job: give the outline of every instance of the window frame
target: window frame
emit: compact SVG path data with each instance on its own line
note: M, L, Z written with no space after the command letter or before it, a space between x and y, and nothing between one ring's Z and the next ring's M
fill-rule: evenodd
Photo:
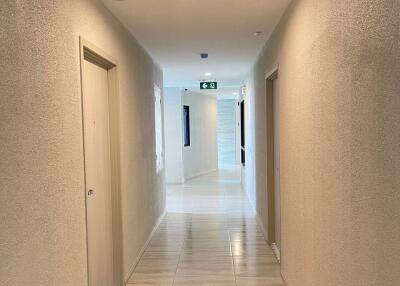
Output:
M190 147L191 143L190 124L190 106L188 105L183 105L183 143L184 147Z

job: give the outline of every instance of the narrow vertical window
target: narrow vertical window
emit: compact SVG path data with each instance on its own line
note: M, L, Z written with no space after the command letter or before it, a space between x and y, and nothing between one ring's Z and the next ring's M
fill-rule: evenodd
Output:
M241 134L241 162L244 167L245 165L245 106L244 99L240 104L240 116Z
M183 121L184 141L184 145L185 147L190 146L190 123L189 106L184 105L186 106L183 106Z
M156 167L157 173L161 171L163 168L163 145L162 138L163 134L162 125L162 108L161 89L156 86L154 87L155 105L155 129L156 151Z

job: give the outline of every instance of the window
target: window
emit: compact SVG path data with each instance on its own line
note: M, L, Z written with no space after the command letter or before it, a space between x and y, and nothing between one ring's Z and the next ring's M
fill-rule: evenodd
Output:
M184 105L186 106L183 106L183 131L184 145L185 147L190 146L190 123L189 106Z
M240 117L241 135L241 162L244 167L245 165L245 106L244 99L240 104Z
M157 173L161 171L163 168L163 147L162 136L163 132L162 119L162 106L161 91L159 87L155 86L154 88L155 104L155 129L156 151L156 169Z

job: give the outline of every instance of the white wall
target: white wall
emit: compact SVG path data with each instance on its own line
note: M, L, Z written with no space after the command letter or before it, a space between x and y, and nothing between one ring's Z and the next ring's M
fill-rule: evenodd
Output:
M183 93L182 101L184 105L190 106L190 132L191 130L190 146L183 147L183 167L185 180L214 170L218 169L218 158L217 135L217 100L215 96L207 95L196 92L188 91Z
M237 165L241 165L241 135L240 116L240 103L242 99L240 92L239 95L237 97L235 109L236 115L236 163Z
M218 163L219 167L229 165L236 165L236 112L237 100L233 99L218 99Z
M256 166L255 147L255 116L254 112L255 108L254 101L254 97L250 96L253 92L254 88L254 84L248 79L245 86L245 94L242 95L242 99L244 99L245 103L245 156L245 167L242 167L242 185L246 192L248 196L250 202L254 210L256 210L256 171L255 164ZM265 173L263 176L265 177Z
M183 170L183 148L182 125L182 92L181 88L176 88L170 87L164 89L164 98L165 130L165 148L166 170L166 183L181 183L184 181Z

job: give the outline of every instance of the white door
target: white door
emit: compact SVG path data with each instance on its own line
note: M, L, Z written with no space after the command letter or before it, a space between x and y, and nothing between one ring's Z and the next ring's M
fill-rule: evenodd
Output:
M279 80L277 77L273 82L273 117L274 127L274 165L275 169L274 172L275 194L275 236L276 244L279 250L281 246L281 219L280 186L280 132L279 125L280 127L279 116Z
M85 164L87 211L88 258L89 278L89 286L109 286L113 285L113 261L112 238L111 185L111 168L110 147L109 124L108 81L108 71L84 59L83 74L83 99Z

